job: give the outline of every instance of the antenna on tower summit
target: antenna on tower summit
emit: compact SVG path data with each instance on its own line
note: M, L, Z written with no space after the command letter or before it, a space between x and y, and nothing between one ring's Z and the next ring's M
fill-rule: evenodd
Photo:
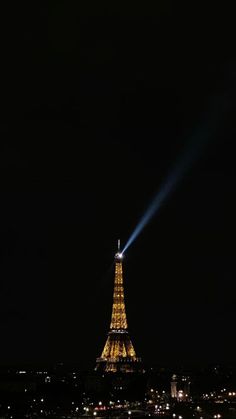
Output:
M122 260L123 256L122 252L120 252L120 239L118 239L118 246L117 251L115 255L115 260L120 262Z

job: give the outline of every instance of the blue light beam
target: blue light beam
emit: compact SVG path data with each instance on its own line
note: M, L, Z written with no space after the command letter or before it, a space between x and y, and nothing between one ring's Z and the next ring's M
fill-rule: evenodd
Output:
M227 78L227 83L222 90L221 94L212 95L208 108L208 112L204 112L207 119L204 118L200 127L190 138L186 145L182 155L179 157L172 170L168 175L165 181L158 192L154 197L150 203L147 210L144 214L131 235L126 244L121 252L123 254L140 234L145 227L157 213L167 198L169 198L177 185L187 172L202 154L211 139L216 139L217 132L222 125L226 116L228 117L229 110L232 108L232 100L229 94L232 90L231 80L232 78L230 69L230 73Z
M158 192L150 203L147 210L144 214L131 235L122 251L123 254L128 248L140 234L144 228L156 214L164 202L170 195L174 190L176 186L200 155L207 144L211 136L209 130L205 129L202 133L199 132L192 137L190 141L187 145L182 156L178 160L175 165L172 171L168 175L166 180Z

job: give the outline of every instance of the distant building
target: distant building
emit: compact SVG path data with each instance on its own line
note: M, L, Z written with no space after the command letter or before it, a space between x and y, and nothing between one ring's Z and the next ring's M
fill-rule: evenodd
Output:
M175 373L172 377L171 384L171 397L174 398L179 401L188 401L190 396L190 386L191 382L189 376L177 376Z
M171 386L171 397L173 398L177 398L177 375L174 374L172 377Z

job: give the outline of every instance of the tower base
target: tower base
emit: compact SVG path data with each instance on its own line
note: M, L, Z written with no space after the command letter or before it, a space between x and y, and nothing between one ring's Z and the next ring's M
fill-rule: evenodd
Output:
M115 373L119 372L124 373L145 372L140 358L135 358L135 359L127 357L120 357L118 358L110 358L106 359L102 358L97 358L96 363L95 371L107 372L108 373Z

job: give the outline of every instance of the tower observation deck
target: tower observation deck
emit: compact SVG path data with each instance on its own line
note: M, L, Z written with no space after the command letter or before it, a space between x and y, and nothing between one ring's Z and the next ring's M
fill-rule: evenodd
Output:
M141 366L141 359L137 357L137 356L129 335L125 305L123 279L123 267L122 265L123 255L120 251L120 241L118 241L118 250L115 256L115 277L114 282L113 303L110 327L105 345L101 355L97 360L95 370L101 370L107 372L133 372L139 370Z

